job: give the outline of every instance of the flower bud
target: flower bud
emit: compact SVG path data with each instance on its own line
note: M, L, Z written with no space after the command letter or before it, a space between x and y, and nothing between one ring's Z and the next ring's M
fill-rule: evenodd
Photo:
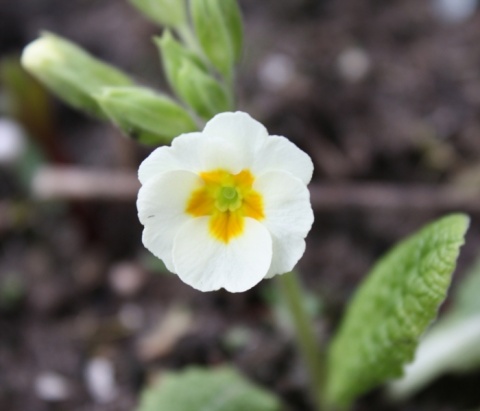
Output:
M195 65L189 62L185 61L180 70L177 77L177 81L180 97L200 116L205 119L209 119L220 112L228 111L230 108L229 98L224 89L213 77L205 73Z
M132 80L119 70L95 58L78 46L73 43L58 36L45 32L41 37L28 45L24 50L21 61L24 68L43 83L60 98L77 109L85 110L89 113L104 118L104 116L93 95L99 93L102 87L109 86L127 86L132 84Z
M153 21L167 27L176 27L185 24L186 20L186 9L185 0L130 0L130 3L134 6L147 17Z
M184 64L189 62L197 66L202 71L207 72L207 69L199 57L188 49L175 39L169 31L165 30L162 37L155 37L154 40L162 56L163 67L168 81L172 88L177 93L175 94L180 95L180 88L178 84L178 76L181 68Z
M152 92L148 89L140 87L106 87L96 96L97 102L113 123L119 127L126 135L145 144L152 144L168 143L175 137L181 134L197 130L195 122L186 110L166 96Z
M204 52L212 63L225 77L230 78L234 63L237 62L241 54L243 41L243 30L241 13L236 0L191 0L191 11L197 37Z

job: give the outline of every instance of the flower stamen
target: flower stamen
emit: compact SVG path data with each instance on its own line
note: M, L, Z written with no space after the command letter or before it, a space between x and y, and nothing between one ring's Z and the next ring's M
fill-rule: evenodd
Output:
M232 174L224 170L215 170L207 172L199 173L204 185L192 193L186 207L186 212L196 217L205 216L210 216L209 228L213 237L222 242L227 243L232 239L242 234L244 229L244 218L249 217L261 221L264 217L262 196L252 188L254 178L249 170L243 170L237 174Z

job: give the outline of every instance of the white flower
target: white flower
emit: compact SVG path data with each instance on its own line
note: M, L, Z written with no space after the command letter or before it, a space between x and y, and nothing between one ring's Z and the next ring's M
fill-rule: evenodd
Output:
M171 147L159 147L140 165L139 178L142 184L137 203L139 219L144 226L143 244L155 255L164 261L168 269L179 276L184 282L201 291L212 291L222 287L231 292L240 292L251 288L263 279L292 270L305 251L305 238L314 220L307 185L314 169L310 157L284 137L270 136L264 126L244 112L219 114L209 121L202 132L183 134L174 140Z

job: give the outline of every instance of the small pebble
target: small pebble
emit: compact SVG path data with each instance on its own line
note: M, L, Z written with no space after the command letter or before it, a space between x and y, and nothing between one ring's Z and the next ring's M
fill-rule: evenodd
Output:
M112 289L121 297L131 297L140 292L144 285L146 280L146 274L144 269L139 264L132 262L120 262L111 267L109 274L109 283Z
M294 64L291 58L283 54L271 54L264 59L260 67L258 74L259 79L265 88L274 91L278 91L286 87L293 79L295 75L295 69Z
M38 397L44 401L53 402L57 402L67 400L70 394L70 390L69 385L66 379L62 376L56 373L52 372L45 372L37 376L34 383L35 391Z
M15 122L4 118L0 118L0 164L10 164L16 161L24 152L26 148L26 142L22 128Z
M117 394L117 389L115 381L115 375L113 364L108 359L98 357L90 360L87 364L85 371L85 377L87 388L94 401L100 404L104 404L110 402L116 398Z
M339 72L343 79L351 83L356 83L364 79L370 71L371 67L371 62L369 57L365 50L355 47L354 47L343 50L338 57L337 64Z
M432 4L433 10L438 18L442 21L449 23L460 23L465 21L472 16L475 12L478 5L478 0L431 0Z

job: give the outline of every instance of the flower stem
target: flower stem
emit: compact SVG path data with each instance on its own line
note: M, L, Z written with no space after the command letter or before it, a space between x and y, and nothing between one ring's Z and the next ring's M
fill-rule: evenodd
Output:
M282 294L287 307L290 313L292 322L294 326L298 345L309 374L310 380L310 388L312 396L315 402L317 411L322 411L324 401L323 396L324 368L323 354L320 348L320 344L317 340L315 336L312 320L306 309L304 293L296 271L291 271L293 272L277 276L279 288Z

